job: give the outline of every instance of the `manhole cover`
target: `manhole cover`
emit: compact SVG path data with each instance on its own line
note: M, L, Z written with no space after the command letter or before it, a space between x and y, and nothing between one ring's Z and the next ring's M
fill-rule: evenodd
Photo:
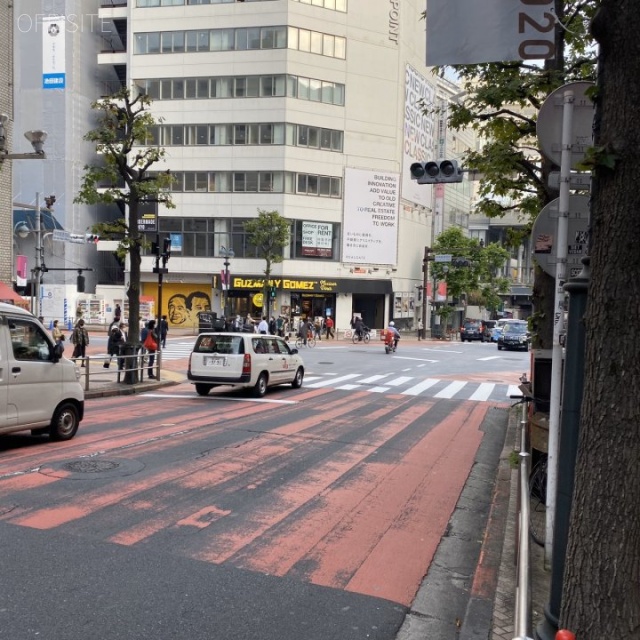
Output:
M77 473L98 473L107 471L111 471L118 468L121 465L117 462L105 460L78 460L63 464L63 468L66 470Z
M53 477L70 479L74 480L81 479L98 479L114 477L122 477L134 474L144 469L144 464L136 460L120 459L102 459L97 458L84 458L69 460L42 467L39 471L41 474Z

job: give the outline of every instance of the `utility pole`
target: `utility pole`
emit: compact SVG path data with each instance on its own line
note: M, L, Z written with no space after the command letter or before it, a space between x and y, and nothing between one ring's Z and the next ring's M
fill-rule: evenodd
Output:
M426 336L427 318L427 306L428 302L427 298L427 294L429 275L429 262L433 260L430 247L425 247L422 270L423 274L422 315L422 320L423 330L425 333L423 337Z
M171 254L171 242L170 238L164 238L161 249L160 239L160 235L157 233L155 243L152 243L152 252L155 256L155 264L153 272L158 274L158 283L156 323L156 330L158 338L157 343L156 363L157 369L156 375L158 380L160 379L161 365L161 333L162 311L163 275L168 272L167 263ZM162 258L162 266L159 265Z

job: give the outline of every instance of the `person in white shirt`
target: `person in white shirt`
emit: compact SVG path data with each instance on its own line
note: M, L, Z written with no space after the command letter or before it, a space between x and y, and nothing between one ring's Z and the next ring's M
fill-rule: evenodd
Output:
M265 335L268 333L268 323L265 317L263 316L259 324L258 325L258 333Z

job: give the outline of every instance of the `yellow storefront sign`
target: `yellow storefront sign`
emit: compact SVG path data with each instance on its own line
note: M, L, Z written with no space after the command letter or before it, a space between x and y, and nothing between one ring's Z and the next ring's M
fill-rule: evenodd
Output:
M260 309L263 305L263 293L257 293L253 295L252 299L253 305L256 307L260 307Z

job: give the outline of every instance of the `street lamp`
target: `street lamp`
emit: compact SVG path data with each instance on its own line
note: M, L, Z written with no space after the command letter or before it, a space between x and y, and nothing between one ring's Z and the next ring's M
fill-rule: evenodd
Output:
M5 159L46 159L46 155L44 152L44 143L47 138L47 132L40 130L35 130L27 131L24 135L32 145L34 152L28 153L9 153L6 147L7 135L7 127L9 120L9 115L0 112L0 166Z
M229 269L230 263L229 259L235 256L234 250L220 246L220 255L225 258L223 264L225 268L225 279L223 289L224 296L223 309L224 316L226 322L230 317L230 307L229 288L230 284L229 280L230 276Z

